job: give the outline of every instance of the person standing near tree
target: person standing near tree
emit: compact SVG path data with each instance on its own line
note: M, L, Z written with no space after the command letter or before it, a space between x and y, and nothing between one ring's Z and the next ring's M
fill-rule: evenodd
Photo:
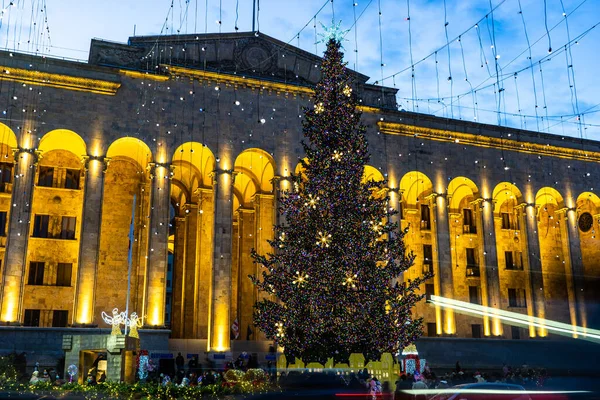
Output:
M178 375L184 368L184 364L185 364L184 358L181 353L182 352L179 352L175 360L176 367L177 371L176 371Z

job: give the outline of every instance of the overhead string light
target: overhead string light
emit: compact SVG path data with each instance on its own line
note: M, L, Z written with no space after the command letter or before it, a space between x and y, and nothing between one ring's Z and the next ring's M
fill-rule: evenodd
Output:
M447 19L447 9L446 0L443 1L444 7L444 29L446 40L446 47L448 59L448 77L447 79L450 85L450 97L453 97L453 83L451 67L451 58L450 45L448 33L448 27L449 23ZM453 102L450 102L450 108L451 118L454 118L453 106Z
M357 0L350 0L352 1L353 11L353 15L354 21L353 25L354 33L354 44L355 46L354 51L355 59L354 66L353 70L358 71L358 30L357 21L356 10L357 4L358 6Z
M540 130L538 113L538 104L537 91L534 71L533 64L533 60L530 42L521 4L521 0L518 0L519 10L519 14L520 14L527 45L528 57L530 68L532 83L533 92L534 98L534 107L536 126L538 132ZM517 73L515 73L515 78L516 80ZM526 130L526 123L524 127Z
M477 119L476 106L476 102L472 84L471 83L468 78L467 68L466 65L464 53L464 50L461 36L459 36L458 41L460 45L461 55L464 73L465 77L465 81L469 85L473 108L473 120L476 121Z
M383 46L382 23L382 19L381 0L378 0L378 23L379 33L380 55L380 60L381 82L381 95L380 104L383 108L385 105L384 81L384 67L385 65L383 61Z
M504 90L503 86L500 84L499 67L499 60L500 56L497 51L495 36L495 23L493 14L493 10L491 0L489 2L491 11L488 19L486 16L486 25L488 29L488 33L491 45L492 53L494 59L495 73L496 83L495 87L496 87L495 93L497 93L496 100L496 104L498 123L499 126L502 125L501 110L502 95ZM491 19L491 29L490 31L490 17Z
M415 72L413 56L412 43L411 17L410 10L410 0L406 0L407 10L407 15L406 20L408 24L409 53L411 66L411 91L413 99L417 99L417 89ZM418 103L415 103L415 100L412 100L412 111L414 112L418 111ZM395 77L393 77L393 78L395 82Z
M568 79L571 96L571 101L574 113L578 114L578 122L582 122L582 118L580 117L576 83L575 80L575 75L573 59L572 55L571 46L569 46L565 52L567 72ZM567 39L570 44L571 38L569 26L568 15L564 6L563 0L560 0L561 7L562 11L562 15L565 21L565 27L567 35ZM583 131L582 126L583 125L579 124L579 130L580 138L583 139Z
M539 70L540 74L541 86L542 90L543 108L545 114L546 120L546 125L547 127L546 132L549 133L548 109L546 99L544 80L543 72L542 67L542 61L538 61ZM543 126L543 122L544 120L542 116L542 118L542 128Z

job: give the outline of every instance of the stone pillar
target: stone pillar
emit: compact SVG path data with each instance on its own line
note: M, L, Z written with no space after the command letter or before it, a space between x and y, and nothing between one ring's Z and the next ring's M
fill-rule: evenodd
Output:
M584 273L577 220L577 214L575 209L569 208L565 208L557 212L560 227L562 247L564 258L565 273L571 318L572 325L586 327L587 323L584 294ZM574 334L575 338L578 335Z
M537 213L538 211L535 204L529 203L524 205L524 213L522 217L524 223L520 225L525 227L526 234L524 236L526 242L523 261L527 269L527 273L531 284L531 290L533 302L533 308L534 316L540 318L545 318L545 297L543 281L543 273L542 269L540 247L538 233ZM547 330L543 327L538 327L538 335L542 337L547 336Z
M171 317L172 338L184 338L184 311L183 306L185 299L184 289L185 283L186 247L186 240L187 236L186 227L186 217L175 217L175 244L173 270L173 295Z
M210 326L208 338L208 350L212 352L222 352L230 350L230 316L231 286L232 236L232 211L233 185L236 174L231 170L218 169L213 171L214 213L213 260L211 286Z
M3 269L3 277L0 288L2 291L0 317L0 322L19 324L22 318L22 299L26 265L27 248L30 229L30 224L33 224L31 213L32 194L34 189L35 167L39 155L32 149L19 148L14 154L15 162L15 177L12 191L8 233Z
M398 224L398 233L402 232L401 222L400 207L400 197L399 190L394 188L389 188L388 193L389 200L388 201L388 210L391 208L398 213L390 217L390 222ZM393 283L399 282L400 283L404 282L404 271L400 275Z
M214 218L213 208L214 202L214 194L212 189L204 188L199 188L198 193L199 204L198 219L199 232L198 235L198 254L197 261L199 265L196 283L197 297L197 311L195 318L197 328L197 338L208 339L211 297L212 266L213 254Z
M519 227L518 236L520 244L525 282L526 301L527 313L530 318L530 322L533 323L533 317L535 317L535 306L534 293L530 270L528 252L526 225L526 219L525 202L516 206L515 207ZM528 329L530 338L536 337L536 326L530 325Z
M76 282L76 288L74 324L79 325L88 325L93 324L95 317L95 294L97 275L100 240L100 235L104 186L104 174L107 165L104 157L90 157L85 158L85 171L86 169L83 207L78 264L78 274Z
M289 177L275 176L273 182L273 186L275 194L275 200L274 204L275 212L275 225L284 225L287 223L285 215L280 213L279 209L281 205L281 200L283 197L285 192L291 190L291 185Z
M482 299L483 305L489 307L496 309L501 309L500 296L500 289L498 265L496 241L494 217L494 205L492 199L482 199L476 203L476 210L478 218L480 244L479 249L479 261L481 277ZM500 319L492 313L491 322L487 316L484 316L484 331L485 335L502 336L502 325Z
M442 194L438 194L431 197L435 218L434 224L437 249L437 271L434 270L437 286L439 287L440 295L443 297L452 299L454 290L453 285L453 269L452 265L450 235L446 195ZM451 309L444 310L443 329L444 334L452 335L456 333L454 314Z
M258 250L257 245L258 238L256 226L256 220L259 216L255 209L249 209L239 208L238 213L239 244L238 255L237 300L237 315L239 323L240 339L244 341L247 337L247 329L249 324L252 324L253 310L254 303L257 299L256 293L256 289L248 277L248 275L255 275L257 270L257 266L253 261L250 255L251 248L254 248Z
M167 164L150 164L152 180L152 191L150 217L150 234L148 248L148 262L146 284L145 325L153 327L164 327L164 319L166 288L166 280L168 257L168 234L170 199L170 170Z
M183 271L183 283L182 287L183 295L183 304L182 308L183 320L183 338L197 338L197 326L195 321L198 310L197 305L197 297L196 293L198 272L198 232L199 228L198 224L199 216L198 204L189 203L184 205L184 210L186 217L186 236L185 261Z

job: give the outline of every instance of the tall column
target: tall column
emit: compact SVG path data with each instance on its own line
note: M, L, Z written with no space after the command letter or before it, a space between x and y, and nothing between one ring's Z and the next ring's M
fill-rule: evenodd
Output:
M515 207L519 230L518 235L522 257L522 262L525 280L525 295L526 299L527 313L530 318L530 322L533 323L533 317L535 317L535 305L533 285L531 278L530 268L529 263L526 226L526 218L525 203L521 203ZM536 327L531 324L528 329L530 338L536 337Z
M587 323L584 294L584 273L577 220L577 216L576 209L570 208L561 209L557 214L559 219L564 259L565 271L572 325L586 327Z
M389 198L388 205L388 209L394 209L397 213L390 217L390 222L398 224L397 233L402 232L401 222L400 207L400 200L399 202L400 196L398 188L389 188L388 193ZM398 278L393 283L399 282L400 283L404 282L404 272L402 272Z
M213 263L211 286L211 307L208 351L224 352L230 350L230 313L231 291L232 231L232 208L233 185L236 174L231 170L218 169L213 172L214 216Z
M83 207L78 264L78 275L76 283L76 292L73 321L77 325L89 325L94 323L95 315L95 294L97 275L100 240L104 179L106 164L104 157L98 157L90 156L85 159L85 171L86 169Z
M198 275L198 232L199 228L198 223L199 218L198 204L189 203L184 206L186 218L186 235L185 262L183 271L184 275L183 279L184 283L182 289L184 293L182 312L183 312L183 338L197 338L197 326L195 322L196 316L199 311L197 301L196 290L197 286L196 282Z
M195 316L197 328L197 338L208 339L211 297L211 290L212 270L214 227L214 215L213 211L214 201L214 194L212 189L204 188L200 188L198 192L199 203L198 224L200 230L198 237L199 241L198 248L199 257L197 258L199 266L197 278L196 282L198 311Z
M185 295L184 293L185 281L186 249L187 229L186 217L175 217L175 241L173 271L173 293L171 313L171 329L173 338L184 338L184 309Z
M19 324L22 318L22 300L26 257L31 217L31 203L34 186L35 168L38 157L36 152L32 149L19 148L14 154L15 162L15 177L12 192L8 234L4 259L3 278L0 289L2 290L0 317L0 322Z
M450 236L446 195L442 194L436 194L432 204L435 211L435 229L437 249L438 267L438 271L435 271L441 296L447 298L453 298L453 281L451 251ZM456 329L453 310L449 309L444 310L443 333L451 335L456 333Z
M281 206L281 200L283 197L285 192L291 190L291 185L289 177L275 176L273 183L274 190L275 194L275 200L274 204L275 210L275 225L285 225L287 221L285 215L280 213L279 209Z
M146 296L145 325L153 327L164 327L164 319L166 288L166 280L168 257L168 235L170 200L170 170L167 164L156 163L151 165L152 187L152 192L150 216L150 234L148 248L148 261L146 285Z
M541 318L545 318L545 296L544 289L540 247L538 233L537 212L537 208L535 204L529 203L524 205L524 214L521 216L524 223L520 225L525 227L526 233L525 237L526 241L524 261L531 284L531 291L534 305L533 310L536 317ZM542 337L547 336L547 331L543 326L538 329L538 335Z
M255 275L257 270L257 266L253 261L250 255L251 248L259 250L257 246L258 236L257 234L256 221L259 217L259 213L254 209L248 209L240 208L238 216L239 240L238 275L237 279L238 285L237 298L240 335L240 339L245 340L247 336L247 327L252 324L254 303L257 299L256 289L248 277L248 275Z
M492 199L482 199L476 203L476 208L479 219L478 223L481 228L479 233L480 241L480 251L482 246L484 250L479 252L480 268L482 287L482 298L484 305L499 310L501 306L500 301L500 289L495 230L494 219L494 207ZM502 336L502 327L500 319L492 313L491 324L487 316L484 316L484 331L486 335Z

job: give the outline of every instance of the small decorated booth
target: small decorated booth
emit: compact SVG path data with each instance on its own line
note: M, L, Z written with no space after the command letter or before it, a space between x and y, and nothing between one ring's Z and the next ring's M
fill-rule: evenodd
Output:
M420 359L417 349L415 344L413 343L403 349L402 354L400 362L401 368L404 373L414 375L415 372L422 373L424 372L426 361L425 359Z

